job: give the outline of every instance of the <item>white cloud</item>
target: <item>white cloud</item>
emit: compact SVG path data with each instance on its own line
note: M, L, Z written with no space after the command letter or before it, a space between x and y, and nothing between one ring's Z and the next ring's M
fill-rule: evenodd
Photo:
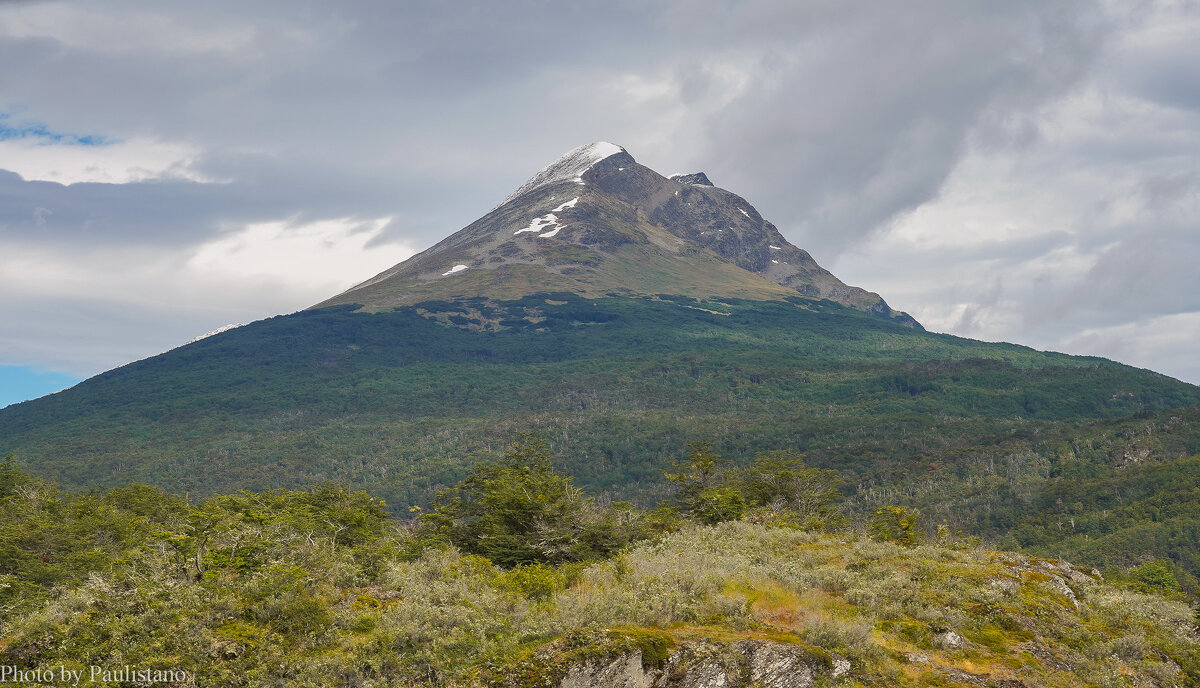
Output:
M0 362L18 364L34 360L51 369L88 376L130 361L157 354L230 322L246 322L305 308L409 257L414 251L402 242L368 244L379 236L390 218L341 218L308 222L288 220L239 226L218 239L187 249L104 247L81 249L33 244L11 245L0 255L0 275L4 281L6 298L0 302L0 320L21 325L5 328L0 338Z
M1142 96L1123 77L1128 64L1140 64L1140 51L1161 52L1157 37L1178 35L1163 25L1180 20L1168 4L1122 35L1080 85L1025 116L1027 136L1009 144L978 130L937 195L889 222L875 239L857 246L835 263L835 274L883 293L895 307L909 310L930 329L992 340L1007 340L1071 353L1100 355L1200 382L1188 337L1195 335L1200 316L1200 273L1194 267L1200 251L1200 176L1194 161L1200 157L1200 108L1188 109ZM1200 22L1193 16L1190 26L1200 31Z
M369 247L392 219L387 217L366 221L344 218L307 222L289 220L249 224L197 248L186 264L187 270L210 279L220 279L227 276L244 281L269 281L283 286L291 292L310 292L314 302L335 294L408 258L415 252L406 245L386 244Z
M390 242L367 246L379 236L391 218L370 219L340 218L307 222L287 220L238 226L212 241L180 251L176 248L91 247L84 250L30 243L9 245L0 257L0 270L7 294L24 299L67 299L73 296L86 300L109 300L129 303L131 307L158 307L177 303L262 309L262 317L303 308L331 296L411 256L415 251L404 243Z
M1063 338L1053 348L1080 354L1088 354L1114 358L1128 364L1151 369L1187 381L1200 381L1200 360L1194 355L1196 342L1200 341L1200 311L1145 319L1109 327L1086 329Z
M178 179L209 183L214 180L198 172L192 165L199 150L192 146L138 139L102 145L67 145L43 142L37 139L15 138L0 141L0 168L19 174L27 181L48 181L64 184L87 182L118 184L159 179Z

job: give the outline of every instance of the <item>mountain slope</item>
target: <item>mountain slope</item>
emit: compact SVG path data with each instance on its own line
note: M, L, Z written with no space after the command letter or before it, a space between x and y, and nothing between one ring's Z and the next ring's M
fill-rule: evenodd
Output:
M602 141L572 150L534 176L485 216L423 252L316 307L354 303L373 309L413 304L423 300L479 296L515 298L539 292L568 291L586 296L671 294L698 297L777 299L790 295L829 300L918 327L911 317L892 310L879 295L846 285L816 263L808 253L792 245L742 197L711 185L704 173L667 178L637 163L623 148Z
M63 392L0 410L0 457L10 452L27 468L72 490L146 482L191 495L307 485L330 479L369 489L400 509L422 503L520 432L535 431L548 439L561 466L588 489L649 504L665 493L664 470L698 440L737 463L770 449L805 452L813 465L840 471L857 512L892 503L918 504L962 529L995 538L1018 537L1021 524L1037 526L1028 544L1049 549L1073 536L1056 496L1066 494L1053 469L1063 444L1100 421L1200 404L1200 388L1103 359L1071 356L929 333L873 295L838 282L735 195L711 186L703 173L668 179L637 164L624 151L596 144L563 157L483 218L424 252L316 308L242 326L97 376ZM1137 489L1141 503L1149 485L1167 491L1192 489L1156 474L1134 482L1104 481L1102 465L1079 469L1095 479L1070 514L1091 525L1114 508L1097 495L1114 482ZM1114 561L1166 555L1200 575L1200 559L1148 550L1123 535ZM1200 510L1188 505L1183 514L1165 513L1190 528ZM1121 535L1103 524L1084 534ZM1136 520L1142 512L1126 509L1121 517Z
M1111 417L1200 403L1197 387L1100 359L1073 357L926 333L827 302L662 299L615 297L594 300L560 292L511 301L471 300L433 302L376 313L355 312L354 306L332 307L259 321L98 376L63 392L0 410L0 455L14 451L22 462L73 487L145 481L193 493L301 485L330 477L370 487L393 502L424 502L438 486L460 475L466 463L525 429L547 434L567 466L588 487L634 496L655 495L666 457L683 453L685 441L707 440L735 458L782 447L807 452L861 480L889 483L908 476L936 445L977 445L1048 423Z

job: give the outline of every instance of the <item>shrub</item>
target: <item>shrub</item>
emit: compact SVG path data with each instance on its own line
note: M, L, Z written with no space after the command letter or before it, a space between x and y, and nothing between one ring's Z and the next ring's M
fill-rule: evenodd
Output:
M895 506L884 506L875 510L868 523L868 527L871 537L878 541L887 542L892 542L906 546L916 546L919 537L915 530L919 512Z
M504 573L499 579L500 587L521 597L536 601L544 601L548 599L556 592L566 587L568 583L568 577L567 573L555 567L539 563L534 563L516 567Z
M728 487L714 487L705 489L696 496L689 505L688 510L693 519L707 525L714 525L718 523L740 519L745 512L747 505L746 499L741 492L736 489Z
M1147 593L1166 594L1180 591L1180 585L1169 562L1161 560L1153 560L1131 570L1130 571L1130 587L1137 591Z
M818 527L823 527L833 514L833 505L840 495L837 471L807 467L801 454L788 451L774 451L759 454L749 466L738 472L736 479L749 504L769 507L775 512L783 512L796 523Z
M619 503L607 508L600 508L566 477L554 472L545 440L524 435L499 461L477 464L463 481L438 495L432 512L419 517L422 536L427 542L448 541L465 551L483 556L501 566L511 567L534 563L558 563L596 560L611 555L634 540L644 537L647 529L644 516L627 503Z
M689 444L689 456L685 462L676 462L677 471L666 476L679 487L677 498L685 513L699 522L710 525L741 518L751 511L754 520L772 525L811 528L825 528L833 515L833 505L839 495L839 480L835 471L806 467L800 454L786 451L760 453L749 466L740 469L729 466L707 443Z

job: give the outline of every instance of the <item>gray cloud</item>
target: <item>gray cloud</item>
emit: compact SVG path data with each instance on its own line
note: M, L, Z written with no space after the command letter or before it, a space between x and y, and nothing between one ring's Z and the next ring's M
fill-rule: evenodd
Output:
M253 223L287 222L283 231L302 232L307 223L348 217L347 237L383 217L391 220L362 247L365 252L423 248L475 219L562 151L591 140L610 139L662 173L705 169L718 184L746 196L789 237L839 272L947 330L1044 346L1080 345L1114 352L1129 323L1197 312L1197 178L1187 161L1200 154L1195 8L1150 2L1132 7L1060 0L1001 3L928 0L898 5L861 0L560 3L267 2L147 3L116 0L101 8L78 2L0 4L0 111L62 132L95 134L119 145L177 145L184 150L172 171L131 182L58 184L0 172L0 242L55 264L121 272L120 250L182 265L201 247ZM59 279L52 294L30 279L19 286L25 302L57 305L4 311L7 321L62 342L54 364L100 370L146 349L134 339L161 344L155 318L177 323L159 330L188 335L318 300L300 285L274 284L275 300L245 299L243 290L261 290L260 275L211 281L197 272L148 271L170 294L206 293L169 318L156 306L128 301L130 289L74 302ZM112 329L113 347L87 344L83 334L123 307L157 314ZM0 360L40 362L39 347L12 335L0 342ZM352 279L340 274L313 277L323 285ZM21 172L19 163L0 158L0 168ZM72 303L91 314L70 318Z
M1071 87L1088 66L1104 36L1079 3L1007 3L1002 6L978 3L932 2L900 5L837 3L816 14L811 8L762 3L763 11L751 14L748 22L767 31L768 49L760 57L750 89L708 121L706 156L716 165L737 171L732 183L756 187L761 209L820 255L832 256L880 228L886 220L933 197L958 162L971 136L993 139L1029 129L1018 125L1025 114Z
M1168 217L1180 208L1160 195L1153 195L1146 211L1136 223L1119 227L1119 232L1103 232L1102 236L1120 235L1118 240L1101 245L1080 242L1080 250L1089 251L1095 256L1094 265L1077 280L1045 293L1040 301L1031 303L1025 312L1027 328L1047 328L1109 327L1126 322L1132 317L1147 318L1200 311L1200 270L1195 269L1200 252L1200 222L1195 215L1185 219ZM1190 181L1191 208L1199 211L1200 178Z
M815 251L830 256L869 233L890 216L930 198L954 166L967 136L984 122L1001 120L1067 87L1086 64L1100 36L1073 2L1007 5L1002 12L985 3L932 2L900 8L861 2L790 4L755 2L651 10L635 4L554 6L537 3L475 4L457 7L363 3L305 3L298 12L271 6L180 5L149 14L143 5L118 3L107 11L128 14L128 29L168 32L140 49L113 50L108 42L38 36L0 40L0 72L12 100L36 103L39 114L64 126L91 127L120 136L142 134L197 144L206 154L198 169L262 193L257 183L305 182L304 203L383 204L420 180L435 181L482 208L562 149L596 137L596 122L619 123L608 138L646 138L639 129L654 127L652 109L673 105L698 115L680 152L649 151L722 172L729 186L752 189L763 210ZM655 64L667 68L669 96L623 114L622 93L600 91L566 103L553 92L567 82L631 74L656 79ZM256 164L247 148L284 170L303 170L303 180L242 176ZM729 63L743 71L731 100L729 78L718 74ZM237 189L212 193L226 210ZM420 231L428 243L455 226ZM439 168L443 157L477 161ZM392 189L369 179L386 175L398 182ZM503 178L507 186L483 183L482 178ZM585 126L570 126L582 113ZM425 204L441 200L425 192Z

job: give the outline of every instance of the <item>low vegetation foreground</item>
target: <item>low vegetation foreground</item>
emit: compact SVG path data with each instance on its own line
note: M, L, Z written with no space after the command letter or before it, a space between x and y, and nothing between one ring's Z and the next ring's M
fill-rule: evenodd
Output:
M0 664L25 672L123 665L188 671L184 686L651 686L1188 686L1200 680L1200 645L1195 618L1167 567L1150 564L1114 576L1062 561L991 550L943 531L923 538L905 509L879 509L864 527L848 524L831 505L830 473L809 468L790 455L765 455L749 468L718 474L701 447L673 477L679 487L674 505L647 513L626 504L599 505L553 471L536 445L525 445L495 463L481 465L415 520L399 523L376 498L337 487L216 496L197 505L147 486L70 496L17 470L7 461L0 469ZM121 678L92 685L144 685Z

